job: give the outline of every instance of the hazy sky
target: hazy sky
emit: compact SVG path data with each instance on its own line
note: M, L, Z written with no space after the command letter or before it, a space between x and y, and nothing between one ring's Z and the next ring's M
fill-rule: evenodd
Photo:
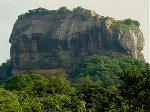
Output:
M149 36L150 38L149 27L149 22L148 20L150 19L149 14L150 11L149 6L149 0L0 0L0 64L6 60L7 59L9 59L9 55L10 49L9 39L13 25L15 22L17 18L17 16L28 11L30 9L39 8L37 7L42 7L46 8L50 10L53 9L57 9L62 6L66 6L71 9L78 6L82 6L84 8L94 10L100 15L113 17L117 19L121 19L130 18L139 21L141 25L140 27L144 35L145 39L145 44L146 44L144 49L145 59L150 62L150 41Z

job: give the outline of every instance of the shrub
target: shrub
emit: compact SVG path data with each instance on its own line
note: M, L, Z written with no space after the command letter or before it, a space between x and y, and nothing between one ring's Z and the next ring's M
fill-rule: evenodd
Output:
M35 81L40 80L44 80L44 77L38 74L21 74L17 76L11 78L5 82L4 88L8 90L23 90L28 87L29 87L29 88L33 86L34 82Z
M84 8L80 6L78 6L78 7L73 9L73 11L77 11L84 10Z
M22 110L18 100L18 96L11 92L3 89L0 89L0 112L21 112L21 110Z
M64 7L60 7L58 10L58 13L62 14L63 13L69 12L70 11L66 6L62 6Z

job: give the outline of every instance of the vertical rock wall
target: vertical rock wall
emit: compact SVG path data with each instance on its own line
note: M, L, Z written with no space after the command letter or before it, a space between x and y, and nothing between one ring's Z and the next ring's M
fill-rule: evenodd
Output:
M11 61L13 62L13 69L15 73L28 70L35 71L39 70L44 71L48 70L64 69L61 71L65 71L69 72L74 66L74 64L78 63L82 59L88 56L96 54L103 55L109 55L118 57L123 56L130 56L140 60L144 60L142 52L144 45L144 40L143 35L139 28L133 29L120 28L112 19L106 18L97 14L93 11L83 9L79 11L72 11L64 14L52 15L33 15L29 18L19 18L14 25L10 39L11 47L10 53L11 57Z

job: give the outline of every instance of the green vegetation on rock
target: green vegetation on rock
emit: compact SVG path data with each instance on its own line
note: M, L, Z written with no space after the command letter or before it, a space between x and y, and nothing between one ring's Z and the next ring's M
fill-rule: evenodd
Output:
M66 6L62 6L64 7L60 7L58 10L58 13L62 14L63 13L69 12L70 11Z
M130 19L130 18L122 20L115 20L114 18L110 17L106 16L108 17L104 17L105 20L110 20L114 23L113 24L117 26L118 28L124 30L122 29L134 30L139 28L140 24L138 21Z
M28 10L28 12L24 14L22 14L19 16L18 17L19 19L28 18L34 15L52 15L56 14L56 11L50 11L46 9L42 8L36 8L38 9Z
M139 28L140 24L138 21L133 20L129 19L124 19L126 20L115 20L114 22L115 26L116 24L118 28L123 29L134 30Z
M72 11L70 10L65 6L64 6L62 7L61 7L57 10L48 10L44 8L40 8L42 7L35 9L31 10L27 10L29 11L25 13L20 15L20 16L17 17L20 19L33 17L31 16L35 15L39 16L50 15L58 15L66 13ZM105 20L109 20L108 19L113 21L114 24L117 25L118 28L123 29L135 29L139 28L140 24L139 22L135 20L131 20L129 17L129 19L121 20L115 20L114 18L110 17L106 16L108 17L104 17ZM77 6L79 7L73 9L73 11L80 11L85 9L80 6Z
M57 15L65 13L70 11L71 10L67 9L68 8L64 6L62 7L61 7L57 10L48 10L44 8L40 8L42 7L36 9L30 10L27 11L29 12L20 15L20 16L17 17L20 19L27 18L37 15L38 16L51 15Z
M80 6L78 6L78 7L73 9L73 11L79 11L84 10L84 8Z

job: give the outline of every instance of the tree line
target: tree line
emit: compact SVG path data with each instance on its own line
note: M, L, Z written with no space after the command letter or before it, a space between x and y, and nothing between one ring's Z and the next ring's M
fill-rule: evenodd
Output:
M60 74L47 76L44 76L40 74L30 73L25 73L12 77L0 84L0 111L5 111L10 112L14 111L21 112L78 112L150 112L150 69L149 64L134 59L120 58L116 58L104 56L92 56L80 62L76 68L71 74L67 75Z

